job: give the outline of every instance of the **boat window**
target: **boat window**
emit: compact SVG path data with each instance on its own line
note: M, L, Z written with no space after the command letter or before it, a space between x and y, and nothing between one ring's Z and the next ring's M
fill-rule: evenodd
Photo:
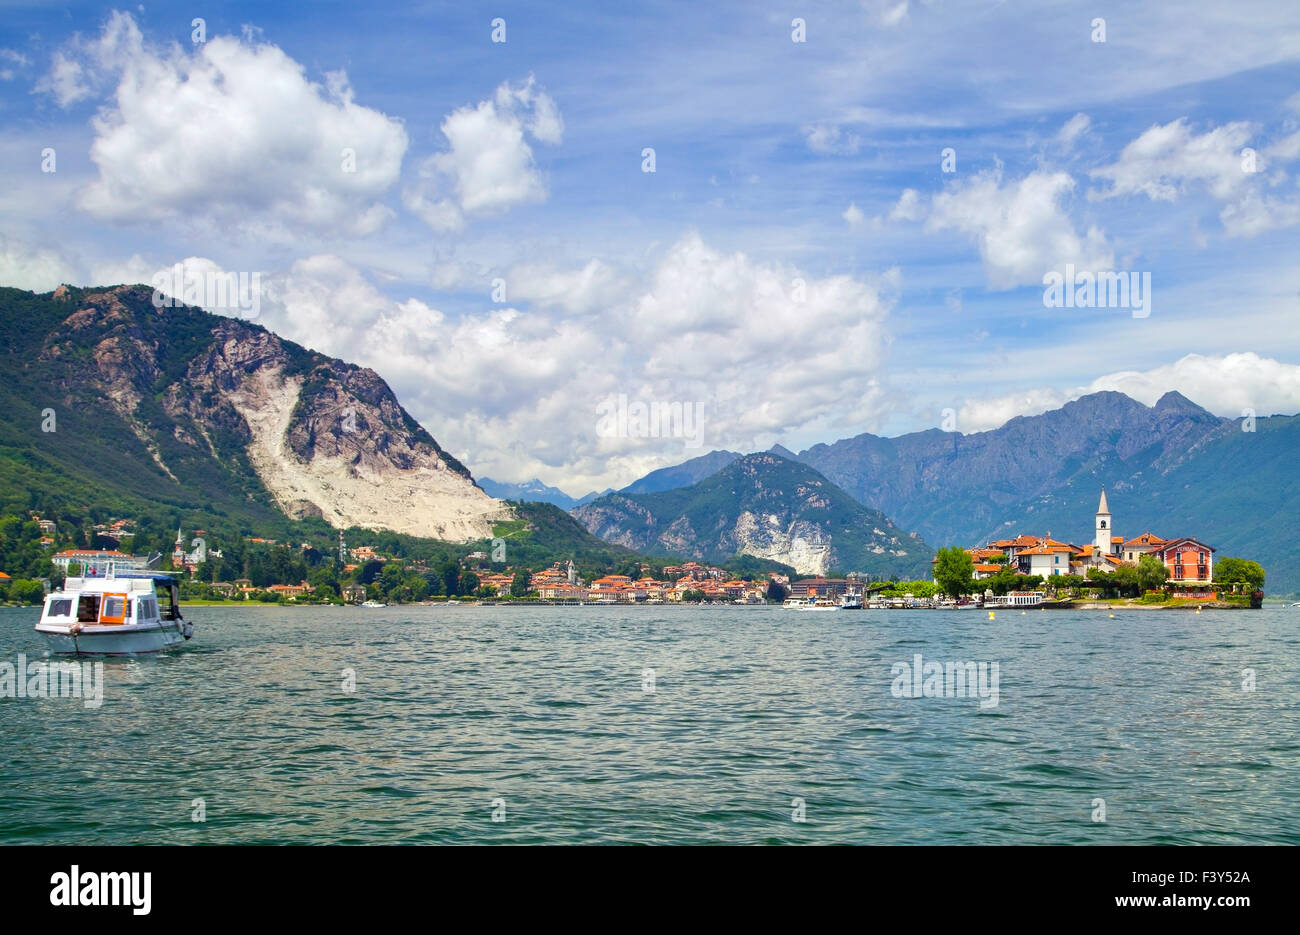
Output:
M101 619L101 623L121 623L125 621L127 600L126 595L118 594L105 594L103 600Z
M99 595L83 595L79 597L78 606L77 618L79 622L88 623L93 623L98 621L99 615Z
M50 602L48 614L50 616L64 617L72 615L72 599L55 599Z

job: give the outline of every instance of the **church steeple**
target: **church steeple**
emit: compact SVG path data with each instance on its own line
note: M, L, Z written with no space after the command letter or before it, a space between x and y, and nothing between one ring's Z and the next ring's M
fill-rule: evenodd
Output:
M1094 543L1096 551L1103 555L1111 553L1111 539L1113 535L1113 528L1112 519L1108 505L1104 485L1100 497L1099 506L1096 515L1096 530Z

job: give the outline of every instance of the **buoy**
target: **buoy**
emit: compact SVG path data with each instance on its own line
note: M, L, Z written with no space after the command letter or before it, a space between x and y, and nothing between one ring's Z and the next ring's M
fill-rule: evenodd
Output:
M1022 610L1022 615L1026 615L1027 613L1026 611Z
M994 611L989 610L989 619L991 620L995 619L995 615Z
M1111 620L1112 618L1113 620L1115 616L1112 612L1110 615Z

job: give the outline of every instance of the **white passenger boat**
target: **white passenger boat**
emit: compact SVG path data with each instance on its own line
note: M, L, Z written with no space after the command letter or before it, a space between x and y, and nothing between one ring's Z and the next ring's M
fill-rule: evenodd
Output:
M82 655L131 655L157 652L182 643L193 635L193 624L183 618L179 603L177 582L171 575L153 572L115 574L112 562L101 568L90 567L82 576L67 578L62 587L46 596L41 618L35 628L52 652Z
M820 599L813 601L807 601L803 604L799 606L798 610L811 611L837 611L841 609L840 603L827 599Z
M1044 603L1045 591L1012 591L1003 596L986 596L982 606L986 609L1009 608L1023 609L1040 607Z
M383 608L387 606L385 603L371 600L368 600L359 605L366 608Z

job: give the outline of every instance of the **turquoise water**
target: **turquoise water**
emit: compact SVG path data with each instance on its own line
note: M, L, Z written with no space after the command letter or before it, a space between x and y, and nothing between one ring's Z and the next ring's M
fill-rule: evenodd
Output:
M1229 612L999 612L996 622L977 612L868 611L809 614L775 608L557 607L260 608L192 608L197 634L186 648L161 657L104 661L104 704L95 710L71 698L0 699L0 843L628 843L1163 844L1300 843L1300 609ZM923 660L999 663L998 704L985 707L974 697L894 697L891 665ZM0 663L40 653L30 609L0 609ZM1241 690L1245 668L1255 670L1256 691ZM1105 800L1106 822L1092 821L1097 797ZM345 669L355 670L355 691L344 690ZM201 797L206 821L191 820ZM801 798L805 821L792 820Z

